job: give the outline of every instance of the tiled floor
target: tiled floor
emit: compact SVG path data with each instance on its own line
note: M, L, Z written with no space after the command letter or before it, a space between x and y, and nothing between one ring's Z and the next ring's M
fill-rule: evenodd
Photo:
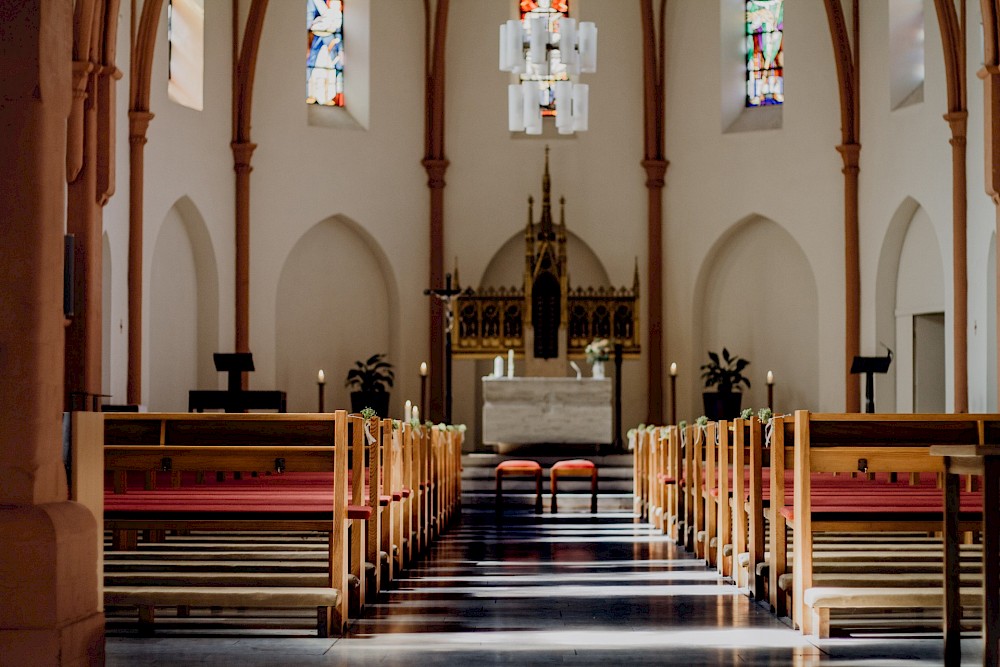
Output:
M693 560L626 514L536 516L512 511L498 527L491 514L467 510L461 523L440 540L428 558L412 568L368 617L355 623L348 637L339 640L281 636L267 637L250 632L233 637L108 638L108 665L476 665L491 664L538 665L556 664L713 666L718 665L941 665L941 638L837 639L815 646ZM976 640L970 639L964 649L968 664L982 663Z

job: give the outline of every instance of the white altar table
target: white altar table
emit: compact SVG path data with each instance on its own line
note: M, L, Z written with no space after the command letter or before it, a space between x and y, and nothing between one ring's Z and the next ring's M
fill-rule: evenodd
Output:
M514 444L559 443L588 444L606 444L612 441L612 406L613 388L612 379L532 377L483 377L482 441L487 444L507 443Z

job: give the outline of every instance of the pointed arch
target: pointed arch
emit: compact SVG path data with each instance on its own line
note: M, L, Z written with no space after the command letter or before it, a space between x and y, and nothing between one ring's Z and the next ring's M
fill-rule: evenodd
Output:
M349 407L349 393L340 381L356 360L365 359L376 353L388 353L389 362L397 365L402 353L400 301L398 284L391 261L378 241L362 226L348 216L337 214L316 223L301 236L285 258L279 276L275 307L275 355L276 385L287 392L289 411L311 411L316 409L315 383L317 371L322 368L331 380L327 386L327 407Z
M216 258L207 226L198 208L189 197L183 196L168 210L155 241L150 269L148 346L149 350L149 369L148 404L152 410L187 410L187 390L199 388L214 388L218 386L218 378L211 356L219 348L219 279Z
M765 375L771 369L779 380L774 406L776 411L802 407L814 409L819 405L819 323L818 290L815 273L802 247L781 224L758 214L752 214L733 224L716 240L701 264L695 284L694 303L702 305L692 314L693 339L705 349L696 350L699 360L708 350L719 351L725 346L731 352L751 361L748 375L753 386L743 396L743 406L757 408L766 405ZM695 395L699 395L701 384L696 373L691 373L689 390Z

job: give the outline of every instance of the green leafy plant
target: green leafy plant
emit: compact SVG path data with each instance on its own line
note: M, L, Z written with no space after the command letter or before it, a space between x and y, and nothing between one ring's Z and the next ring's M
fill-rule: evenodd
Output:
M678 424L678 428L681 429L685 429L687 426L687 421L685 420L681 420Z
M765 407L760 409L757 414L758 418L762 423L766 423L772 419L773 415L773 411L769 408Z
M354 368L348 371L345 386L350 387L355 391L366 393L385 393L393 386L394 378L393 366L385 360L386 354L376 354L364 361L357 361Z
M750 419L753 414L752 408L746 408L741 411L740 418L746 420Z
M751 385L750 380L741 373L751 362L730 354L727 348L723 348L722 355L708 351L710 362L701 366L702 375L706 388L717 387L717 391L721 394L730 393L741 385L745 385L749 389Z
M369 420L377 415L374 409L370 407L367 407L362 410L360 414L364 420Z
M709 421L708 417L704 415L702 415L696 419L696 424L703 427L708 425Z

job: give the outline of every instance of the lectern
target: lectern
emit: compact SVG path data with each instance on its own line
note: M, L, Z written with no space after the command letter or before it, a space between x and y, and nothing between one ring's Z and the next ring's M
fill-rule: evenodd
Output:
M189 390L189 412L201 412L206 409L222 409L229 413L238 413L250 410L275 410L286 413L286 395L284 391L264 390L242 390L242 373L255 371L251 352L241 353L214 353L213 357L217 371L227 373L227 390Z
M892 351L888 349L888 354L884 357L872 357L854 356L850 372L852 374L860 374L864 373L866 376L866 413L874 413L874 381L873 377L875 373L883 374L887 372L892 360Z

